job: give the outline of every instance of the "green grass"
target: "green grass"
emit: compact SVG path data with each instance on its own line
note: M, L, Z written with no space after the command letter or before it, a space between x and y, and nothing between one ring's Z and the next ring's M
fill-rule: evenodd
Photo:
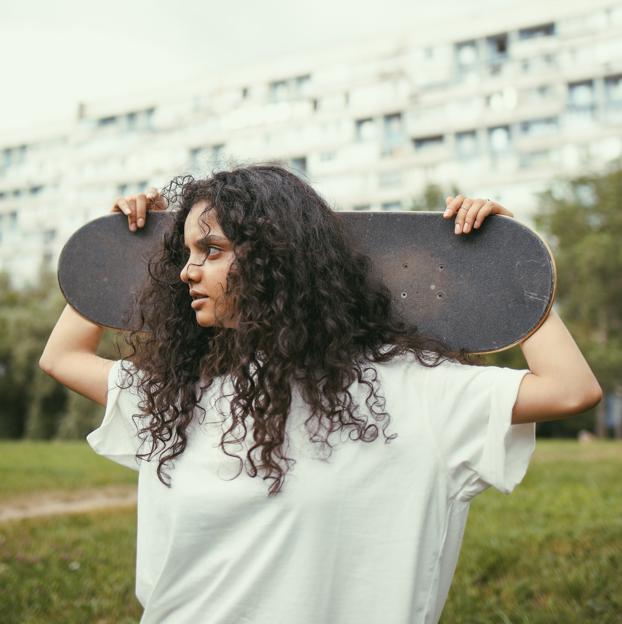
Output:
M134 595L136 542L136 510L128 509L25 520L0 525L0 603L2 607L1 621L5 624L136 624L139 620L143 609Z
M445 624L557 624L622 623L622 593L619 589L622 566L622 443L607 440L584 446L574 441L538 440L536 451L525 479L509 497L490 489L473 501L459 562L441 622ZM29 624L138 623L142 610L134 595L135 571L136 510L116 510L27 520L0 524L0 601L3 624ZM0 444L0 467L5 478L0 491L4 500L33 492L136 483L137 474L96 455L85 443L5 443Z
M95 488L105 486L136 485L138 473L99 456L83 441L62 441L56 442L34 441L0 441L0 473L3 477L0 481L0 502L27 496L37 492L70 491Z
M441 622L445 624L505 623L520 624L605 624L622 622L622 593L619 588L622 569L622 443L608 440L581 446L575 441L538 440L535 453L523 482L508 497L490 488L472 502L460 558Z

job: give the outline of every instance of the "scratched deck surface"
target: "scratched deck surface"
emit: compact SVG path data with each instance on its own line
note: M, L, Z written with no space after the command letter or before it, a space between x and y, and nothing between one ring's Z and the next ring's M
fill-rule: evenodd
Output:
M454 349L463 348L472 353L492 352L508 348L529 335L541 324L554 300L556 281L554 260L546 243L530 229L513 219L499 215L488 217L480 229L465 235L454 235L453 220L444 220L440 212L337 212L352 247L371 258L374 275L390 288L397 311L405 321L416 324L421 332L440 339ZM158 250L163 236L173 223L174 212L152 212L144 228L132 234L127 227L127 217L121 214L109 214L85 224L70 237L62 251L58 267L59 284L66 299L82 315L103 326L120 329L137 328L136 298L148 275L148 259Z

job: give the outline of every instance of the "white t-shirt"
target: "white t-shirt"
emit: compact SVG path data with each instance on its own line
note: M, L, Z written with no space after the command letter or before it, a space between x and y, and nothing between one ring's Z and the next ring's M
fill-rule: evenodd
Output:
M134 459L136 451L148 452L152 445L142 444L131 416L140 413L135 386L120 390L116 381L126 380L118 359L110 370L107 405L102 425L86 437L94 451L138 472L136 596L144 608L141 624L425 624L439 621L456 566L471 499L492 485L507 495L523 478L535 446L535 423L511 425L511 414L522 378L531 371L445 362L433 368L422 366L411 353L375 366L391 420L386 433L399 435L386 445L380 428L374 442L351 441L343 432L332 433L333 455L327 460L310 441L303 423L309 412L295 387L287 427L289 446L286 456L296 458L277 497L266 496L272 481L249 477L239 462L225 455L217 446L225 426L219 423L218 407L227 415L228 396L234 392L229 377L219 378L200 401L207 411L201 424L202 410L188 430L188 443L184 453L166 466L172 482L171 490L157 479L158 451L150 461ZM354 382L349 391L366 415L368 386ZM233 444L225 447L245 460L245 450Z

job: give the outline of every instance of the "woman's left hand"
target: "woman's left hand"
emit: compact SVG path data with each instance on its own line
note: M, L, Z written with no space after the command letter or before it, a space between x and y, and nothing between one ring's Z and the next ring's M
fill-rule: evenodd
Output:
M486 217L492 214L502 214L510 217L514 217L513 213L496 202L486 199L475 199L467 198L461 195L455 197L449 196L446 199L446 209L442 216L448 220L457 213L454 230L456 234L467 233L473 228L479 228Z

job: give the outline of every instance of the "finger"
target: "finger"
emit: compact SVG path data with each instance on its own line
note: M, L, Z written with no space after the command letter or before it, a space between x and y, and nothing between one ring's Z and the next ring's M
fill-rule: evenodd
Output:
M124 200L130 211L130 214L128 214L128 223L130 231L134 231L137 229L136 222L136 202L134 196L127 196Z
M473 201L474 200L470 198L466 198L462 203L456 217L455 226L454 230L456 234L461 234L466 215Z
M463 229L463 233L469 233L478 213L482 206L486 203L486 199L475 199L469 208L465 218Z
M450 201L443 216L448 217L452 217L455 213L460 207L465 196L459 194L454 198Z
M474 229L479 228L486 217L490 215L493 211L494 202L487 200L478 212L474 225Z
M130 208L125 205L125 201L123 197L118 197L120 198L117 198L112 207L111 212L120 212L124 214L129 214L129 209Z
M162 196L157 188L151 187L147 193L146 197L148 201L147 206L147 210L157 211L166 210L168 205L167 200Z
M147 199L145 193L139 193L136 197L136 214L137 224L139 228L143 227L145 223L147 208Z
M443 214L444 217L448 217L449 215L449 206L450 202L454 199L453 196L447 196L445 200L446 206L445 210Z
M514 217L514 214L506 208L495 202L491 202L492 204L492 214L498 214L505 215L510 217Z

